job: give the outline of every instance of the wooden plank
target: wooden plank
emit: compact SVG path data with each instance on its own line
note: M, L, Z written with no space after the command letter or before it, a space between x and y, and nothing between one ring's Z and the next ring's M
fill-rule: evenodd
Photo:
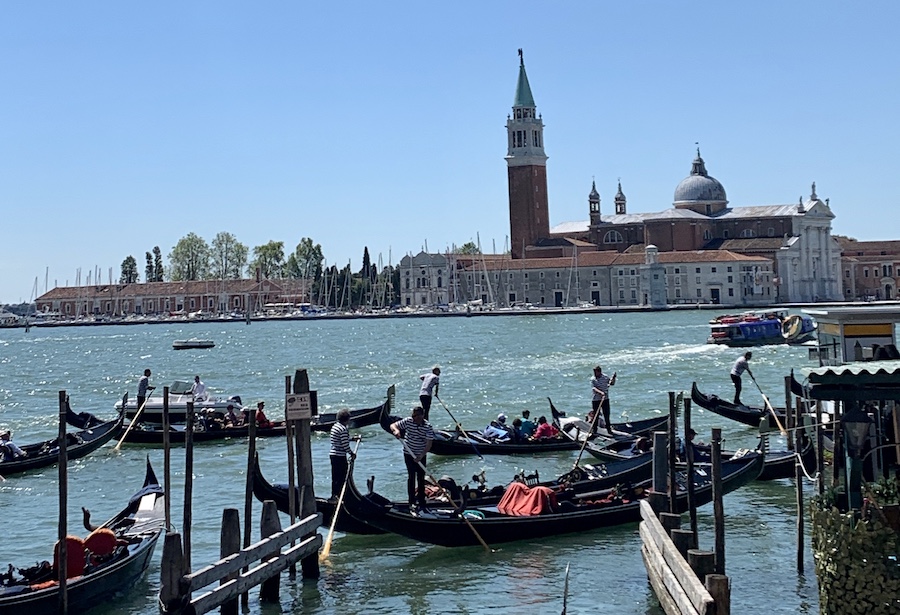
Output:
M640 525L641 536L645 543L650 542L661 552L664 559L680 584L690 597L695 609L701 613L713 612L708 610L714 601L699 579L675 547L658 520L654 518L643 521ZM649 505L641 501L642 508Z
M315 554L322 545L323 539L320 534L314 534L281 554L275 559L264 562L242 574L238 579L229 581L191 600L190 605L193 612L197 615L201 615L208 612L237 597L243 593L256 586L266 579L280 573L300 559Z
M182 589L185 593L197 590L217 581L231 573L269 555L274 551L310 532L321 526L322 515L318 513L299 521L283 531L251 545L237 553L220 560L183 577L182 582Z
M653 567L649 564L649 557L647 547L642 546L641 552L645 567L648 573L648 578L651 586L663 611L668 615L683 615Z
M677 612L686 615L707 615L707 610L698 611L684 587L679 581L666 561L662 552L653 541L647 535L647 528L645 523L640 523L640 530L644 548L647 552L647 563L648 577L651 572L658 577L677 607Z

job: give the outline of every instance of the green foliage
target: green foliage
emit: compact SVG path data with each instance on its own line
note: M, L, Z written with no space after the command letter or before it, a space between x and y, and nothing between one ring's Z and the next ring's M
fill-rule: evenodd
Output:
M868 498L869 496L880 506L896 504L900 504L900 480L896 477L886 477L882 476L875 482L866 484L864 490Z
M254 259L250 264L248 268L248 272L251 277L255 277L257 269L259 270L261 277L267 279L274 279L284 277L285 260L284 251L284 242L269 241L268 243L253 248Z
M154 271L153 257L149 250L146 254L145 281L150 282L155 281L154 276Z
M153 248L153 258L154 266L153 281L158 282L164 281L164 270L161 251L158 245Z
M208 275L210 260L210 249L205 240L193 233L189 233L188 235L180 239L169 255L171 271L171 279L175 281L185 281L205 279Z
M133 256L129 255L122 261L121 268L120 284L128 284L138 282L139 277L136 260Z
M461 246L457 251L459 254L472 255L480 255L481 251L478 247L474 242L469 241Z
M236 239L234 235L224 231L218 233L213 240L210 249L210 266L209 270L210 278L222 280L227 279L240 279L247 264L249 251L247 247Z

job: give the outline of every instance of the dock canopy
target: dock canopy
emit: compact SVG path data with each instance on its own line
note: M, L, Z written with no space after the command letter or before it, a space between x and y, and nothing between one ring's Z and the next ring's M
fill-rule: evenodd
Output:
M854 400L859 401L900 400L900 361L885 360L820 367L802 370L805 380L801 385L805 397L809 399L828 400Z

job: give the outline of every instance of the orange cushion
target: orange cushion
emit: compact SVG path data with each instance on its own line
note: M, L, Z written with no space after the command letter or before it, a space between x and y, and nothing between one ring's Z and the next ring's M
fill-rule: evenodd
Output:
M67 555L67 578L71 578L83 575L85 564L85 545L83 540L77 536L70 535L66 537ZM57 540L54 550L53 570L58 572L58 564L59 544Z
M110 528L99 528L91 533L84 541L84 547L92 554L96 556L106 556L111 554L115 551L117 540L115 533Z

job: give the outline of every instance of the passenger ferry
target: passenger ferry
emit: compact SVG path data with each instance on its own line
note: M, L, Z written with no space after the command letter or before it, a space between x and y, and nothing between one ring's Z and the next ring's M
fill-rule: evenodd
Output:
M816 323L811 317L797 314L790 314L785 310L768 310L764 311L750 311L739 314L730 314L719 316L710 321L711 331L708 343L736 346L752 346L787 343L792 344L800 344L815 339L816 331Z

